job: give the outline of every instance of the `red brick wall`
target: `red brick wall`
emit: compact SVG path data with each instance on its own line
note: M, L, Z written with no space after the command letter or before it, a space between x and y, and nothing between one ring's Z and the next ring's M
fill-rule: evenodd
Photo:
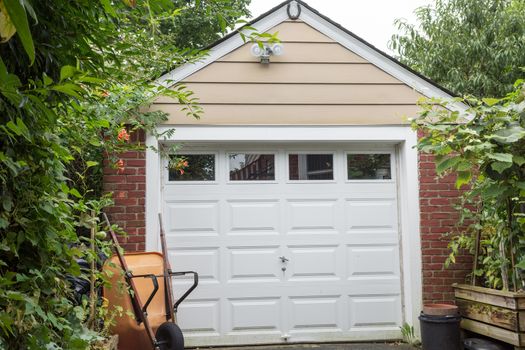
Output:
M104 174L104 191L113 193L114 206L105 210L109 218L112 223L117 224L124 229L128 236L126 238L120 237L121 244L124 249L130 251L141 251L145 250L145 159L145 152L142 146L142 150L131 151L120 154L119 157L123 162L123 169L117 169L111 166L108 160L105 161ZM140 132L131 134L130 141L139 145L144 145L145 137L144 132Z
M455 177L450 175L443 178L437 178L435 168L434 156L426 154L419 154L420 201L420 224L423 272L423 302L453 302L453 291L451 287L451 283L464 283L466 275L472 271L472 258L468 256L458 256L455 264L445 268L444 263L449 254L448 244L449 238L445 234L456 231L456 225L459 215L453 205L458 202L460 191L455 188Z

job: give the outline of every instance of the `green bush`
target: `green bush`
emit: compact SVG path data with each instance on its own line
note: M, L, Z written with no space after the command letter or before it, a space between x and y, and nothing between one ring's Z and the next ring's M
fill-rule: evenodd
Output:
M66 280L67 275L78 276L82 273L74 260L80 256L93 261L92 239L78 234L94 223L90 215L112 202L101 196L102 155L106 154L111 163L118 165L118 153L136 147L118 134L141 129L152 133L157 124L165 119L165 115L158 112L144 113L138 109L159 94L166 94L185 104L189 115L198 116L200 112L196 99L182 86L172 90L154 85L150 82L168 68L197 58L196 53L171 45L166 30L177 15L197 6L210 7L219 2L222 19L235 19L246 12L245 1L189 1L180 10L169 0L135 2L131 1L0 0L0 330L0 349L85 349L100 336L102 329L90 321L89 301L76 306L72 301L72 290Z

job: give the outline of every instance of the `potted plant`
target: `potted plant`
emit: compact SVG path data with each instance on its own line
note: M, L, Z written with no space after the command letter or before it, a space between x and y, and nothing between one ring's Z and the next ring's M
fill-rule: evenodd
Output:
M435 155L437 174L456 173L456 187L464 189L461 202L458 206L460 211L459 231L450 235L450 254L446 264L454 263L457 255L465 251L474 254L474 261L470 284L454 285L457 304L463 317L462 328L486 335L520 347L525 347L525 236L525 92L522 81L518 81L514 92L501 99L488 98L484 99L467 98L460 100L471 107L464 113L448 111L443 101L435 100L424 101L421 115L412 121L412 126L420 132L419 150Z

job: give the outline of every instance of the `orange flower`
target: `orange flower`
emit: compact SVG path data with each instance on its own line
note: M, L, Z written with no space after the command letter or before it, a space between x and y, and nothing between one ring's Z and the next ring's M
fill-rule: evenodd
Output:
M119 131L117 138L118 141L129 141L130 137L130 136L126 130L127 129L123 128Z
M116 163L117 168L120 170L124 170L124 161L121 159L119 159Z

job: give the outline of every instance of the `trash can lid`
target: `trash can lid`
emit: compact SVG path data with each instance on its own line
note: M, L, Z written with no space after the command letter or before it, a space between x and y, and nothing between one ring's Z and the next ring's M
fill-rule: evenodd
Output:
M484 339L476 338L467 338L469 339L465 339L464 344L466 349L471 350L502 350L506 349L504 347L500 345Z

